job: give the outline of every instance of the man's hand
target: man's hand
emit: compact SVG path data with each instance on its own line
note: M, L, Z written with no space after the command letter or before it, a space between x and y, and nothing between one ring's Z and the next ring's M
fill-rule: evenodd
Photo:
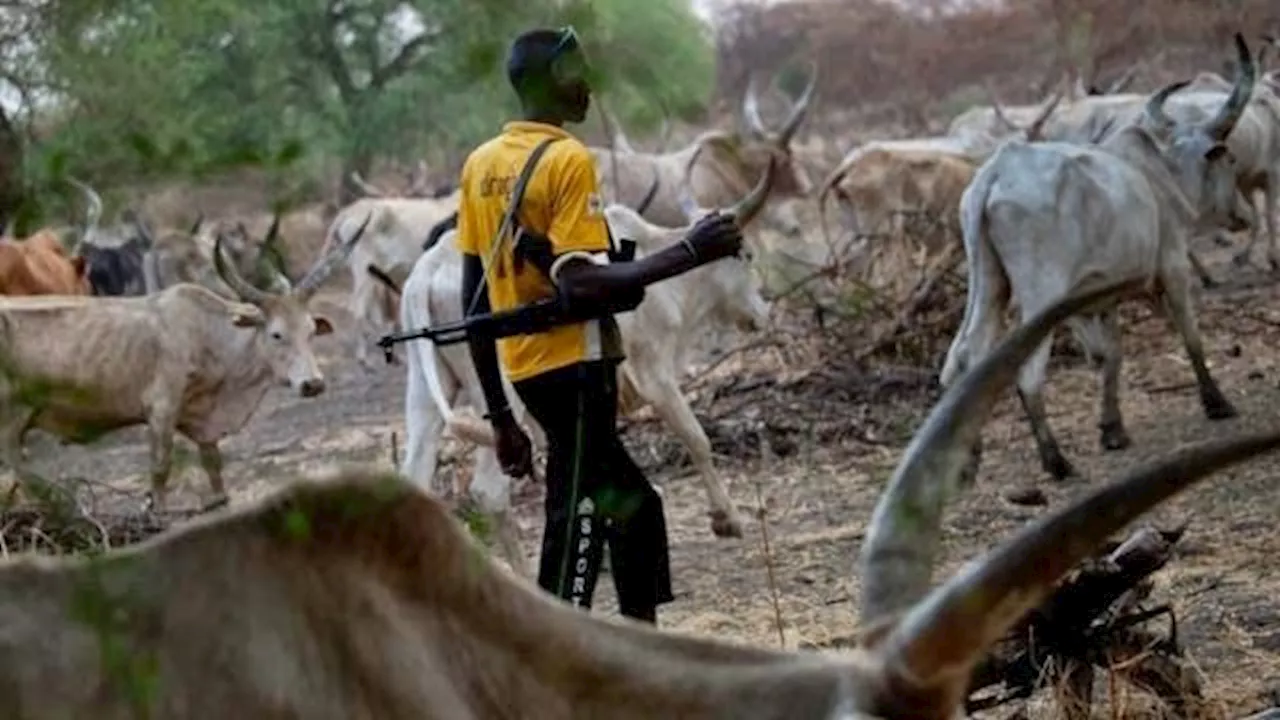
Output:
M509 408L492 416L491 421L495 433L496 453L503 472L513 478L521 478L532 474L532 450L530 440L516 421Z
M688 234L686 239L696 253L699 259L703 261L715 260L739 254L743 240L741 232L732 216L715 211L698 220Z

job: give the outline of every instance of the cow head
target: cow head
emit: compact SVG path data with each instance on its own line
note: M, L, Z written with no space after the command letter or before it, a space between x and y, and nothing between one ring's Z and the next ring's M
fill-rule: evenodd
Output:
M770 308L762 295L760 278L753 268L749 249L744 247L742 256L723 259L708 265L705 277L706 288L713 292L708 309L714 321L735 326L743 332L754 332L764 329L769 320ZM744 229L760 214L774 185L777 169L777 160L770 158L754 188L725 212L734 217L737 225ZM694 222L710 211L699 206L692 193L690 178L699 153L695 152L686 165L680 186L681 207L690 225L676 231L672 243L685 236Z
M1206 122L1180 122L1169 116L1164 109L1165 102L1174 93L1188 86L1189 81L1179 81L1166 86L1151 95L1144 109L1143 124L1166 146L1164 152L1170 169L1182 190L1194 206L1200 221L1206 225L1226 228L1235 231L1248 227L1248 213L1241 203L1241 196L1237 191L1237 161L1225 142L1244 112L1256 82L1256 65L1242 36L1238 32L1234 37L1238 58L1235 80L1230 93L1216 114Z
M325 390L325 381L311 344L313 337L333 333L333 326L328 318L310 313L308 305L318 287L346 259L361 237L372 217L371 212L355 233L347 240L338 244L309 270L295 286L283 293L266 292L246 281L234 264L228 261L221 235L215 240L214 261L217 274L241 300L253 306L253 310L237 314L233 322L240 327L251 327L259 330L257 340L277 378L305 397L317 396Z

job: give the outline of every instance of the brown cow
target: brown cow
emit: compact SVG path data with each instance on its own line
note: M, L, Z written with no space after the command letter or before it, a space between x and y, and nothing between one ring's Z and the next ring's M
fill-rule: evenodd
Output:
M647 625L585 614L499 569L439 502L395 477L351 470L326 483L300 483L251 508L200 520L145 544L97 558L16 560L0 564L0 713L9 720L80 718L174 720L300 718L311 720L472 720L476 718L656 720L856 720L948 720L959 716L972 671L996 640L1051 591L1057 581L1115 532L1154 506L1216 470L1280 447L1280 431L1188 448L1039 520L932 590L930 574L941 542L940 517L948 497L956 492L966 450L1027 356L1058 322L1133 284L1077 296L1044 312L943 396L910 445L873 514L860 555L862 646L847 652L788 652L661 632Z
M73 251L69 253L53 231L45 229L23 240L7 238L0 239L0 295L20 296L29 295L90 295L92 290L87 273L87 264L84 258Z

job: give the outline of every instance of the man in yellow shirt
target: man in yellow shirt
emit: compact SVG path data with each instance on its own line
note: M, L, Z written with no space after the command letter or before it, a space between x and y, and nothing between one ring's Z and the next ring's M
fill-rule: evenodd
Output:
M656 606L672 600L666 529L661 498L626 451L617 432L617 365L623 358L619 332L610 310L635 308L648 285L740 251L742 238L731 217L714 213L700 220L682 242L632 262L609 262L621 258L606 222L593 158L588 148L561 126L584 120L589 106L588 66L572 29L528 31L514 40L508 59L508 76L523 106L524 119L507 123L501 134L472 151L462 170L457 245L463 255L462 303L467 316L510 310L556 297L588 319L529 334L499 338L469 337L470 352L479 375L503 470L521 478L531 470L530 442L512 416L502 385L498 362L549 440L544 531L538 585L578 606L590 608L605 540L610 546L611 567L623 616L656 623ZM509 232L500 232L514 190L531 159L531 170Z

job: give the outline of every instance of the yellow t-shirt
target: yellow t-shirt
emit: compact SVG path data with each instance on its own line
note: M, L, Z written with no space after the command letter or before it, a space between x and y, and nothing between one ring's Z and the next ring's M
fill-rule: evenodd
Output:
M512 237L505 238L496 256L490 260L491 248L516 181L533 150L544 138L559 138L545 150L527 184L515 223L550 239L556 256L572 252L589 253L595 262L606 262L611 243L593 158L587 147L564 129L536 122L518 121L506 123L501 134L472 151L462 169L456 244L461 253L480 256L485 265L489 301L492 312L516 308L555 295L551 282L532 263L524 263L518 272L514 269ZM543 333L500 338L497 342L499 359L512 383L583 361L621 357L620 336L611 317L556 327Z

